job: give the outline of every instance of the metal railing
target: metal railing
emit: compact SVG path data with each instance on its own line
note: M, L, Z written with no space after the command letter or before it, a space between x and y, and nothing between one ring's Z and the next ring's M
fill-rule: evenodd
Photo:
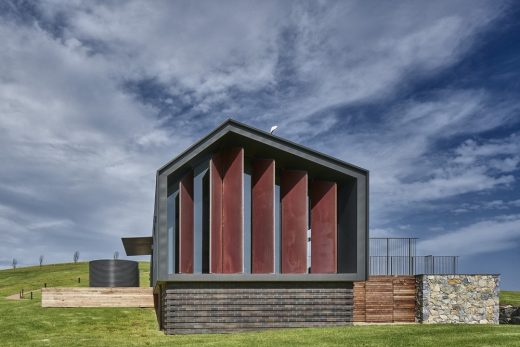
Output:
M456 274L458 267L458 256L432 256L434 255L420 256L416 256L417 246L417 238L370 238L369 243L370 250L369 267L369 275L404 275L427 274Z
M370 238L369 243L370 250L370 254L376 256L416 256L416 242L417 238Z
M458 256L388 256L370 256L369 261L369 275L405 275L428 274L456 274L458 267Z

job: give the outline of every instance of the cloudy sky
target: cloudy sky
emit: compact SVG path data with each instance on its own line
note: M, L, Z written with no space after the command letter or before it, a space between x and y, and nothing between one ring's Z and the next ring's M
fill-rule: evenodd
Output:
M502 272L502 288L520 289L520 66L520 11L513 2L487 1L296 1L267 2L194 1L4 1L0 3L0 266L7 267L15 256L21 265L36 264L41 253L47 262L71 261L74 250L80 250L82 260L112 256L113 251L123 252L119 237L151 234L155 170L229 117L262 129L279 124L278 135L371 170L371 234L377 236L419 237L421 254L460 255L461 272Z

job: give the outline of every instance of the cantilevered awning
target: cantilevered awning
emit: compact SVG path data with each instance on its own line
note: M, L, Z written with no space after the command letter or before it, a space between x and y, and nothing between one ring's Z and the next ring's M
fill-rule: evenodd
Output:
M152 245L153 241L152 237L127 237L122 239L123 244L127 256L148 255L152 255Z

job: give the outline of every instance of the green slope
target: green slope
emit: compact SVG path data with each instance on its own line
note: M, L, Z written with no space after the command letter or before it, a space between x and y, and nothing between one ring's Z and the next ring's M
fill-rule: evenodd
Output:
M19 292L22 287L27 290L40 288L46 281L49 286L87 286L88 263L77 264L60 264L0 271L0 346L191 346L368 346L443 346L520 346L520 326L438 325L397 325L275 330L248 333L184 336L166 336L158 330L153 309L126 308L41 308L39 292L34 296L34 300L6 300L4 296ZM148 279L149 263L144 262L139 264L141 269L141 283L147 285ZM81 283L77 284L77 277L81 277Z
M505 305L507 304L520 307L520 291L501 291L500 294L500 304L504 304Z
M88 286L89 271L88 270L88 262L79 262L77 263L68 263L45 265L41 267L37 266L27 267L20 267L15 270L11 269L0 271L0 296L3 297L18 293L23 289L26 292L42 288L46 282L48 287L67 287ZM140 282L141 286L149 286L149 262L139 262L140 274ZM79 277L80 283L77 282Z

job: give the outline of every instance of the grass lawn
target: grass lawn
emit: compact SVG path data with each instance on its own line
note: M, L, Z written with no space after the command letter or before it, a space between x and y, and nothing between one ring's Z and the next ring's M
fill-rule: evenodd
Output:
M166 336L158 330L153 309L99 308L40 308L40 293L36 292L34 300L6 300L5 296L17 293L23 285L26 292L31 289L37 289L47 282L49 286L87 286L88 268L87 262L78 264L64 264L0 271L0 346L196 346L338 346L464 346L520 346L520 326L436 325L405 325L365 326L272 330L260 332L215 335ZM144 262L139 265L142 271L141 284L147 285L148 263ZM81 283L77 284L77 277L81 277Z
M25 293L42 288L46 282L48 287L87 287L89 284L89 279L88 262L80 262L76 263L68 263L45 265L41 267L37 266L17 268L16 270L0 270L0 298L17 293L23 288ZM149 262L139 262L140 278L140 286L149 286ZM77 282L80 277L80 283Z

